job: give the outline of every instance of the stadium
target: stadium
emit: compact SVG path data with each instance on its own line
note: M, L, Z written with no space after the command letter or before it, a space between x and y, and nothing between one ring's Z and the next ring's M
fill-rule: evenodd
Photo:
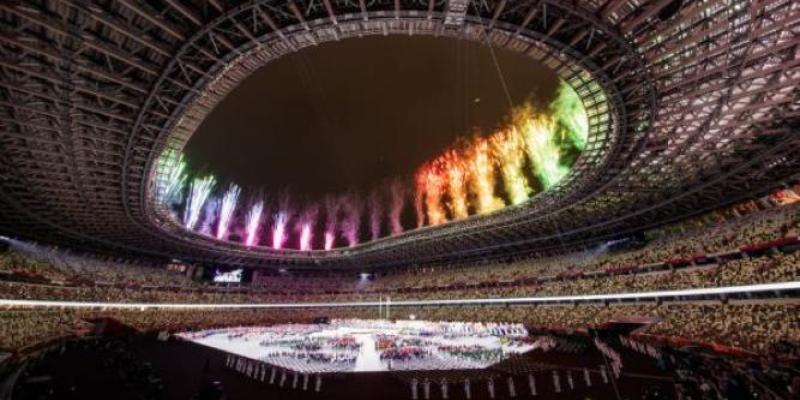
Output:
M333 399L799 399L800 393L800 2L783 0L9 0L0 4L0 399L239 399L272 398Z

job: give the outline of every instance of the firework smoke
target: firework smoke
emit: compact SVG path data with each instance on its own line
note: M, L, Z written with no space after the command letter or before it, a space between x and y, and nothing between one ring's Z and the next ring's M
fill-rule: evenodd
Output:
M231 184L223 197L220 212L219 221L217 227L216 238L221 240L226 238L233 215L235 211L238 200L241 190L237 185Z
M381 224L381 220L383 216L383 207L380 192L376 189L371 192L369 198L369 218L371 239L374 240L380 238Z
M414 206L417 222L417 228L424 226L425 222L425 201L426 181L424 178L424 174L418 172L415 179L416 189L414 193Z
M395 180L389 185L390 195L389 221L392 235L395 235L403 232L403 227L401 221L401 216L405 202L406 190L401 181Z
M363 204L360 198L354 194L349 194L343 198L343 203L344 217L340 224L341 231L348 243L350 247L354 246L358 244L359 232Z
M209 176L202 178L196 178L190 185L186 208L184 214L184 226L188 229L192 231L197 223L204 204L208 198L215 183L215 178L209 175Z

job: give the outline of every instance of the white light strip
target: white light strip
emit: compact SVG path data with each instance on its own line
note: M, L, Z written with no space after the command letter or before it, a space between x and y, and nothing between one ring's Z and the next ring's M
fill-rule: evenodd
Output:
M630 293L563 296L468 299L442 300L419 300L393 301L391 305L397 307L410 306L461 305L524 304L550 303L584 301L600 301L652 299L666 297L686 297L764 292L800 289L800 281L739 286ZM49 307L74 308L145 309L250 309L259 308L263 309L345 307L377 307L385 303L377 301L326 303L281 303L231 304L189 304L167 303L122 303L28 300L0 299L0 306Z

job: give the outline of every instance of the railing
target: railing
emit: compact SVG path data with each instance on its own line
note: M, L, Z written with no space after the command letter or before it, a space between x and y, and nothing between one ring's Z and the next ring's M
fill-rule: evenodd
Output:
M488 298L441 300L417 300L391 301L391 307L487 305L535 305L558 304L657 301L673 301L706 300L710 298L725 298L740 295L748 296L776 292L800 292L800 281L724 287L629 293L534 297ZM274 309L366 307L386 307L386 302L378 301L346 302L270 303L231 303L209 304L175 303L130 303L30 300L0 299L0 306L7 307L93 309L91 308L114 309L138 309L143 311L149 309L170 309L174 310L191 309Z

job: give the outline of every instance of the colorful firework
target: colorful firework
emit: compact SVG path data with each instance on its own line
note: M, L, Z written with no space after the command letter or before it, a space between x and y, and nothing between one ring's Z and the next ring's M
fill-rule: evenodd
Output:
M509 129L499 133L490 138L495 153L498 159L506 193L511 204L518 205L528 200L531 191L523 170L526 156L524 142L514 125Z
M418 179L422 181L420 184L425 186L425 206L429 225L437 225L446 222L447 218L443 202L443 197L446 185L446 181L443 172L443 165L441 160L437 159L422 169Z
M524 138L527 153L533 167L533 172L542 186L545 190L550 188L568 173L570 167L560 164L560 150L552 134L552 120L546 117L526 119L521 125L521 132Z
M468 153L468 164L471 168L470 181L473 193L476 199L476 208L479 214L484 214L496 211L504 206L503 200L495 195L495 168L496 160L493 156L492 152L492 148L488 139L481 137L476 137L473 141Z
M186 162L183 155L173 150L169 150L164 153L161 160L162 170L165 177L165 186L161 194L160 203L167 204L175 202L180 202L180 196L184 188L187 179L186 170Z
M355 193L326 197L323 203L325 216L324 224L317 224L318 205L313 214L292 214L290 206L287 192L282 197L272 216L272 247L278 249L283 248L290 235L299 235L298 240L300 250L312 250L315 225L323 225L323 249L330 250L336 246L337 234L341 234L349 246L355 246L363 235L375 240L388 231L395 235L403 231L402 216L407 196L413 196L413 207L418 226L441 224L449 220L466 218L471 213L483 214L493 212L509 204L521 204L529 200L533 193L549 189L565 177L587 143L589 125L585 110L577 93L563 82L554 100L544 109L537 109L528 103L512 110L505 125L486 136L478 135L447 150L417 170L413 188L404 186L399 178L362 197ZM217 223L215 237L225 240L232 225L241 189L232 184L220 200L209 197L216 180L211 176L194 180L187 186L186 162L181 154L169 150L162 155L158 171L163 177L158 200L163 204L185 203L182 223L188 228L211 234L213 221ZM257 245L264 202L256 202L245 216L246 246ZM362 216L367 220L365 234L361 234ZM202 227L196 228L202 212L204 216ZM387 218L387 228L382 228L383 218ZM183 193L187 201L180 201Z
M223 197L221 206L219 219L217 227L216 238L221 240L227 237L229 227L233 217L241 190L237 185L231 184Z
M256 201L251 207L246 216L246 236L245 245L250 247L256 244L258 240L257 239L258 228L259 228L264 205L263 201Z
M184 226L190 230L194 229L197 223L204 204L208 198L212 190L215 183L215 178L210 175L203 178L197 178L190 184L187 202L184 214Z
M450 199L449 207L454 218L459 219L468 217L468 197L466 188L467 176L467 169L459 155L455 150L451 150L445 155L443 168L447 178L447 186Z

